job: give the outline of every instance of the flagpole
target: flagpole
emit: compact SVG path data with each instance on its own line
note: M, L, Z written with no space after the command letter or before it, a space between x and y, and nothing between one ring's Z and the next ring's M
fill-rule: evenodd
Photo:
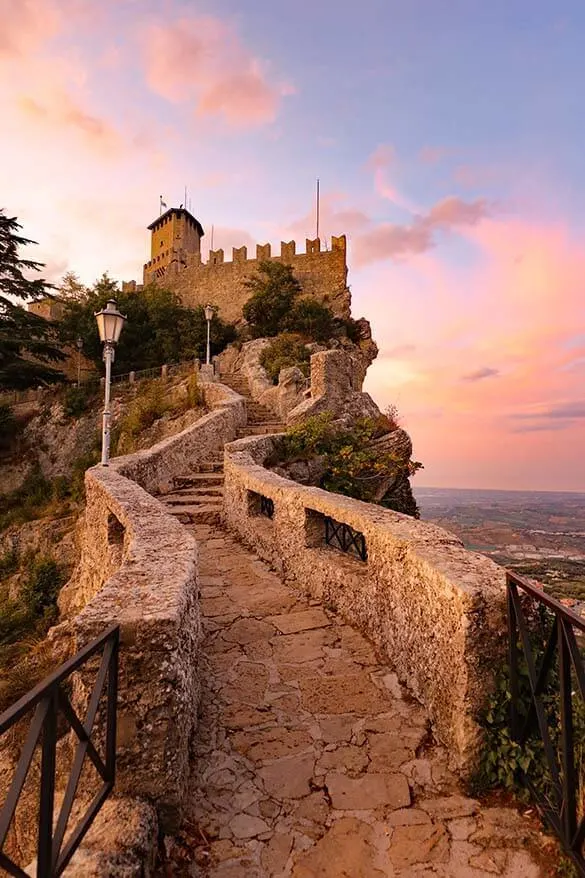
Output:
M317 178L316 185L316 238L319 239L319 219L320 197L320 187L319 178Z

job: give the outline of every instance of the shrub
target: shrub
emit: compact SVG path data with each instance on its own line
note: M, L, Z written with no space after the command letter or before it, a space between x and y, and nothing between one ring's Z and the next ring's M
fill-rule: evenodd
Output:
M18 425L13 412L9 405L1 404L0 407L0 451L5 451L9 450L18 432Z
M101 456L99 445L92 450L78 457L74 462L72 468L72 473L69 488L72 499L76 502L83 502L85 498L85 482L84 478L86 470L99 462Z
M277 458L269 463L305 460L317 457L323 457L324 471L320 485L327 490L367 501L373 496L373 489L384 475L397 475L397 466L406 477L413 474L423 465L413 461L397 461L391 453L383 453L370 443L388 431L383 418L369 418L358 420L350 427L334 421L331 412L324 412L288 429L279 446ZM414 514L405 509L400 509L407 514Z
M293 305L301 290L300 282L293 275L292 267L278 262L263 261L259 265L257 274L246 281L245 285L252 294L243 307L243 316L249 323L255 337L276 336L283 327L283 321L292 309Z
M312 297L307 296L296 301L290 313L284 316L284 325L292 332L298 333L316 341L325 341L333 336L335 331L335 326L333 314L330 308Z
M155 379L142 388L139 394L130 406L127 414L120 423L120 432L128 435L133 438L149 427L169 409L169 404L165 397L165 390L163 382L159 379Z
M18 568L19 556L17 551L13 546L0 557L0 580L13 574Z
M281 369L294 366L299 367L304 374L308 376L310 354L301 337L295 334L283 333L275 338L262 352L260 356L260 363L265 369L274 384L278 383L278 377Z
M63 404L65 415L69 417L78 417L89 409L95 400L97 395L97 385L94 383L87 383L79 387L75 386L71 386L66 390Z
M53 614L56 610L56 601L59 591L66 579L63 568L52 558L41 557L34 560L30 565L28 571L28 577L22 592L22 599L29 613L36 618Z

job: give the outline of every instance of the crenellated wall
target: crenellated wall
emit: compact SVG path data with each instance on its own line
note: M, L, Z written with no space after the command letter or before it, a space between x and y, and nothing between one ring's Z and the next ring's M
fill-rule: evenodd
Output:
M155 281L169 287L177 293L185 305L191 306L211 304L219 307L219 316L230 323L242 319L242 309L250 294L244 283L257 269L259 262L269 260L290 264L302 285L304 294L313 296L329 305L337 316L350 317L350 293L347 287L346 236L331 238L331 250L322 250L320 239L306 240L306 253L296 253L296 242L281 242L280 254L273 256L270 244L257 245L255 257L249 259L246 246L232 249L232 261L225 261L224 250L210 251L207 264L202 262L200 254L180 250L173 253L164 251L144 265L144 284ZM122 288L129 291L142 289L134 282L125 282Z
M243 439L226 446L224 500L227 526L286 579L317 599L335 607L350 623L362 628L402 680L426 708L436 736L448 747L453 766L465 776L475 769L483 738L476 719L493 682L493 666L502 660L505 649L505 571L488 558L465 550L458 538L436 526L364 502L293 482L266 469L263 464L274 451L278 438L268 436ZM325 516L347 525L364 536L368 559L361 561L325 544ZM274 502L274 516L270 519L260 514L259 494Z

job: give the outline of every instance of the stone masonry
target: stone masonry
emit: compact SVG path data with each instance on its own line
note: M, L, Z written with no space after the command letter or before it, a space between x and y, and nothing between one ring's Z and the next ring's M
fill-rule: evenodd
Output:
M248 258L247 247L233 248L232 261L224 261L224 250L210 251L208 263L203 263L199 252L178 251L168 266L154 274L149 262L145 267L144 283L154 280L176 292L186 306L205 306L208 302L218 307L219 316L228 323L242 320L242 309L250 294L244 282L257 271L259 262L267 260L279 261L292 266L295 275L301 283L304 294L313 296L329 305L337 316L348 318L350 314L350 293L347 286L346 237L342 236L331 238L331 249L323 251L319 239L306 240L306 253L297 253L295 241L282 242L280 255L272 255L270 244L257 245L255 258ZM123 284L124 290L136 290L141 288L132 281Z
M405 696L391 667L377 658L371 643L327 607L285 584L250 552L219 528L201 525L190 529L200 546L200 584L204 634L202 646L203 686L187 815L179 840L168 840L164 875L215 878L436 878L545 878L530 851L537 849L541 838L531 822L510 808L486 807L463 795L448 768L447 753L433 742L423 707Z

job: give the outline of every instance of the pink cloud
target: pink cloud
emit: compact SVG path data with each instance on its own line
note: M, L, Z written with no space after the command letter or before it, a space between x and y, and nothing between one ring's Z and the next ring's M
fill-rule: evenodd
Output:
M291 87L270 82L264 67L244 46L231 25L211 16L195 16L175 20L170 23L151 23L142 35L147 81L153 91L172 102L192 104L197 115L218 115L231 125L238 127L267 123L275 119L283 95L292 93Z
M438 164L443 159L448 156L450 151L448 149L440 147L432 147L428 146L423 148L418 152L418 157L421 162L425 164L432 165Z
M544 489L585 490L585 474L580 449L583 433L583 373L566 367L579 352L567 345L585 319L581 282L585 272L585 251L582 240L563 225L499 217L486 219L462 230L478 254L474 265L458 268L444 263L438 250L422 254L415 261L369 271L366 292L353 279L354 301L370 318L383 353L371 368L367 388L381 404L398 402L415 443L415 454L426 466L420 479L424 484ZM413 325L416 329L416 350L408 347Z
M411 223L402 225L391 223L383 223L369 229L356 236L354 243L354 254L357 265L364 265L378 260L402 258L406 256L423 253L435 246L434 233L438 230L447 231L477 224L488 215L488 203L481 199L471 202L466 202L454 196L439 201L425 214L415 217Z
M0 55L11 56L27 55L37 50L39 46L56 34L63 22L63 15L57 4L47 0L0 0Z

